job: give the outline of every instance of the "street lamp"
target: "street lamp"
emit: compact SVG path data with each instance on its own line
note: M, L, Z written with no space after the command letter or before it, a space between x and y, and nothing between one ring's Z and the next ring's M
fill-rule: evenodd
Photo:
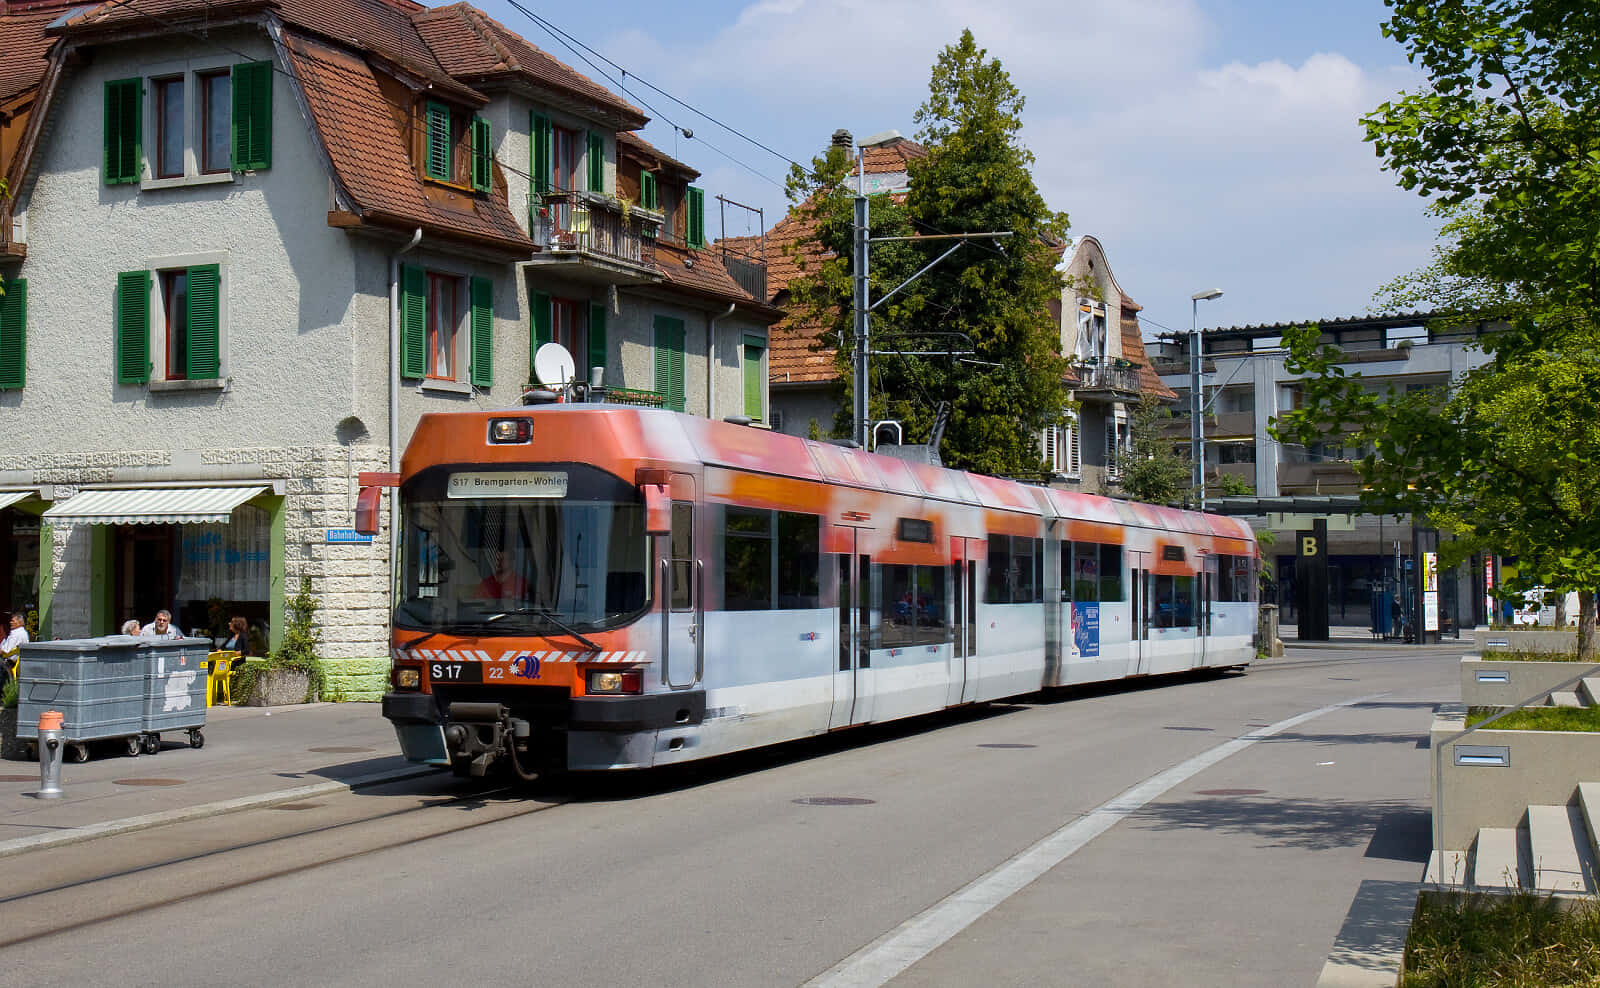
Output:
M1201 337L1198 328L1198 301L1213 300L1222 296L1223 292L1219 288L1198 291L1191 296L1193 309L1190 343L1191 428L1192 481L1197 493L1199 511L1205 511L1205 466L1204 459L1203 394L1201 380Z

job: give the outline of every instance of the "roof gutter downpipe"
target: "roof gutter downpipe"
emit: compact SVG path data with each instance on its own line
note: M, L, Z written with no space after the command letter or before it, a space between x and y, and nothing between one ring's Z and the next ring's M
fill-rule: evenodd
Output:
M707 366L706 375L707 397L707 419L716 420L714 377L716 362L715 331L717 322L733 314L736 308L736 303L730 303L726 311L708 318L707 335Z
M408 243L390 257L389 312L389 355L388 422L389 472L396 473L399 468L399 432L400 350L399 277L400 257L413 249L420 243L423 231L421 227L417 227ZM392 576L398 573L398 488L391 491L389 499L390 510L389 551ZM395 584L391 578L391 602Z

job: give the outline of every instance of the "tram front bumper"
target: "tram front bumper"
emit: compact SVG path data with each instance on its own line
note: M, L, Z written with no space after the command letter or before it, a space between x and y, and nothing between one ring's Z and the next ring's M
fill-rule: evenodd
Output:
M570 700L568 725L571 730L605 731L640 731L700 724L705 719L706 697L703 688L655 694L575 697Z
M436 698L432 695L412 692L391 692L384 695L382 703L382 713L394 725L403 756L409 761L446 766L450 764L443 728L443 721Z

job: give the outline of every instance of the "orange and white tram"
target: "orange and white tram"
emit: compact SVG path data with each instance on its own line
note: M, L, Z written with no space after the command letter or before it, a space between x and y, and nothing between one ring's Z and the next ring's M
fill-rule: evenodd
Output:
M1021 484L667 411L601 404L551 404L494 413L448 413L423 416L404 456L400 481L401 575L393 621L391 688L382 702L407 757L477 775L502 758L524 777L549 767L596 770L660 766L1057 686L1251 663L1256 622L1256 546L1250 527L1238 520Z

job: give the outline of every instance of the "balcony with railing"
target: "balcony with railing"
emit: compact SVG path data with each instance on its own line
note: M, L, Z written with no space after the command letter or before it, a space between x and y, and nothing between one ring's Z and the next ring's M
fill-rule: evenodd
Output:
M533 255L530 263L537 268L556 269L566 277L608 285L643 284L662 280L654 265L655 243L662 216L598 193L579 191L554 191L537 198L530 217L530 235L541 250Z
M1127 361L1118 360L1113 362L1101 362L1097 361L1074 363L1073 368L1080 382L1073 389L1079 392L1110 392L1122 395L1137 395L1140 390L1140 377L1138 367Z

